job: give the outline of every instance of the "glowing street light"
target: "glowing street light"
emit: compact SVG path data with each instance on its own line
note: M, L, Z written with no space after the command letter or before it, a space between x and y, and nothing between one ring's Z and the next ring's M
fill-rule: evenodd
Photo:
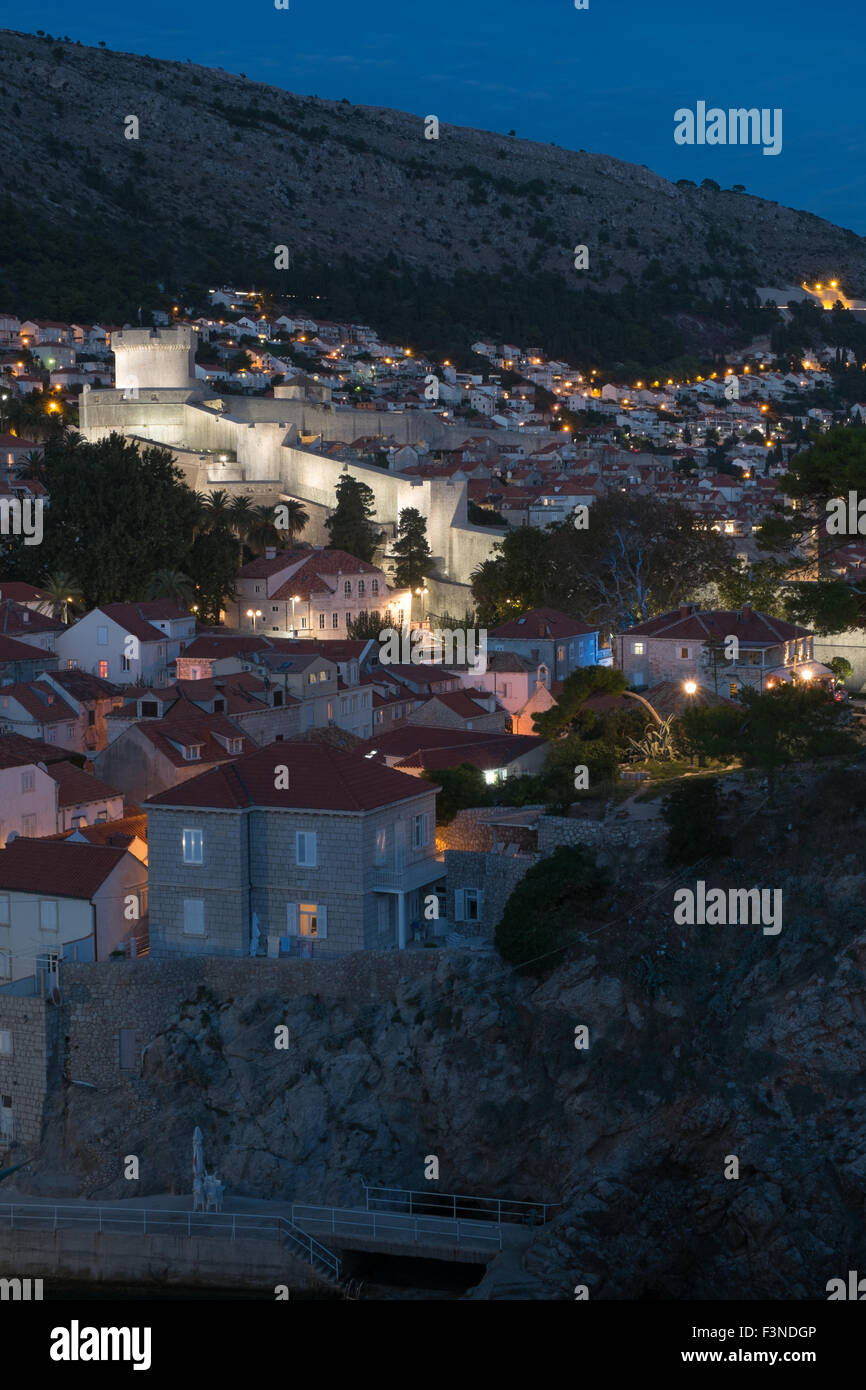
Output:
M262 611L250 609L246 611L246 615L251 621L251 625L254 631L255 629L256 618L262 618Z
M684 691L689 696L695 695L697 691L697 683L692 680L687 680L684 684Z

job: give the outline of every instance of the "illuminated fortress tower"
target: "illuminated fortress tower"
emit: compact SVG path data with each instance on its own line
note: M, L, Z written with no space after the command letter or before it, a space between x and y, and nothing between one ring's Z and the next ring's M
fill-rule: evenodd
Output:
M197 337L193 329L185 325L168 328L138 329L126 328L112 335L111 346L115 356L116 389L129 392L154 388L190 390L196 384L194 359Z

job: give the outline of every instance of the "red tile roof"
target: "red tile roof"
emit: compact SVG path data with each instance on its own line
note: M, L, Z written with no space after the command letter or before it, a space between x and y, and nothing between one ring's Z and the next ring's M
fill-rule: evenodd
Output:
M40 658L44 658L49 655L42 650L24 642L0 634L0 664L27 661L35 661Z
M90 900L127 853L123 847L97 846L53 839L31 839L19 837L10 842L0 854L0 890Z
M135 810L116 820L97 822L92 825L80 827L76 830L69 830L44 838L52 840L65 840L75 834L82 835L90 844L101 845L107 844L117 847L125 847L136 837L147 843L147 823L146 816L142 811Z
M628 629L628 635L641 634L656 638L706 641L712 637L723 639L727 636L736 636L742 645L769 646L808 636L808 629L745 607L740 611L699 610L696 605L683 605L678 609L672 610Z
M70 720L74 721L77 717L74 711L56 691L44 681L17 682L17 683L0 687L0 699L12 698L36 721L43 724L58 723Z
M127 632L146 642L165 640L166 634L160 629L153 626L154 621L178 620L191 617L190 612L171 600L157 600L138 604L128 603L116 603L102 605L96 610L110 617Z
M491 639L513 638L538 639L556 639L596 632L598 628L552 608L539 607L526 612L493 630L490 634Z
M48 601L49 597L48 593L26 582L3 579L0 582L0 599L10 599L20 603L36 601ZM2 438L0 438L0 445L2 445Z
M47 765L46 771L58 785L58 805L62 808L86 804L91 802L117 798L123 796L119 791L68 761L63 761Z
M417 782L372 760L319 743L284 741L267 746L148 799L144 807L173 806L191 806L219 809L239 809L258 807L353 812L368 811L421 795ZM275 789L275 768L287 766L289 786L284 790Z
M0 769L33 765L40 763L47 764L70 759L69 750L35 739L18 734L0 735Z
M365 752L375 752L383 757L400 759L397 767L439 769L454 767L468 761L484 769L495 769L506 766L517 758L542 745L545 741L535 735L513 735L504 733L437 729L423 726L409 726L376 735L361 748Z

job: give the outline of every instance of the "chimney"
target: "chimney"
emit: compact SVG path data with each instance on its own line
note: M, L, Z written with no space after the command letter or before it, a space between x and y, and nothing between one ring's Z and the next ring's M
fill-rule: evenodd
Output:
M265 551L265 560L272 560L276 558L276 548L272 546L266 546Z
M692 605L682 603L679 607L679 617L684 618L690 616L692 609Z
M750 618L753 614L753 608L749 605L743 605L740 614L741 619L746 620Z

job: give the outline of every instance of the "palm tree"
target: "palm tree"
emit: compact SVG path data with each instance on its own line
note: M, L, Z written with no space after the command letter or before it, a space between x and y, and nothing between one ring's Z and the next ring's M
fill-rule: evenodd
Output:
M275 522L276 508L272 506L259 506L253 509L248 534L249 543L255 549L262 551L269 546L275 546L279 544L279 532Z
M279 527L280 531L288 534L290 546L298 536L300 536L309 522L309 514L301 503L296 500L290 500L280 503L276 511L281 514L281 519L285 516L285 524Z
M244 538L248 535L252 522L253 512L251 499L247 496L238 494L234 497L229 508L229 517L239 541L239 564L243 565L243 558Z
M183 607L191 607L195 592L193 581L185 574L177 570L169 568L162 568L153 573L147 583L146 590L146 599L151 600L164 598L173 600Z
M216 530L226 526L229 522L231 509L229 494L223 490L215 490L203 498L203 505L206 515L205 530Z
M46 594L46 598L40 605L38 611L46 613L55 618L62 615L62 621L67 624L69 608L78 609L85 607L84 595L79 580L65 572L54 572L45 576L42 587Z

